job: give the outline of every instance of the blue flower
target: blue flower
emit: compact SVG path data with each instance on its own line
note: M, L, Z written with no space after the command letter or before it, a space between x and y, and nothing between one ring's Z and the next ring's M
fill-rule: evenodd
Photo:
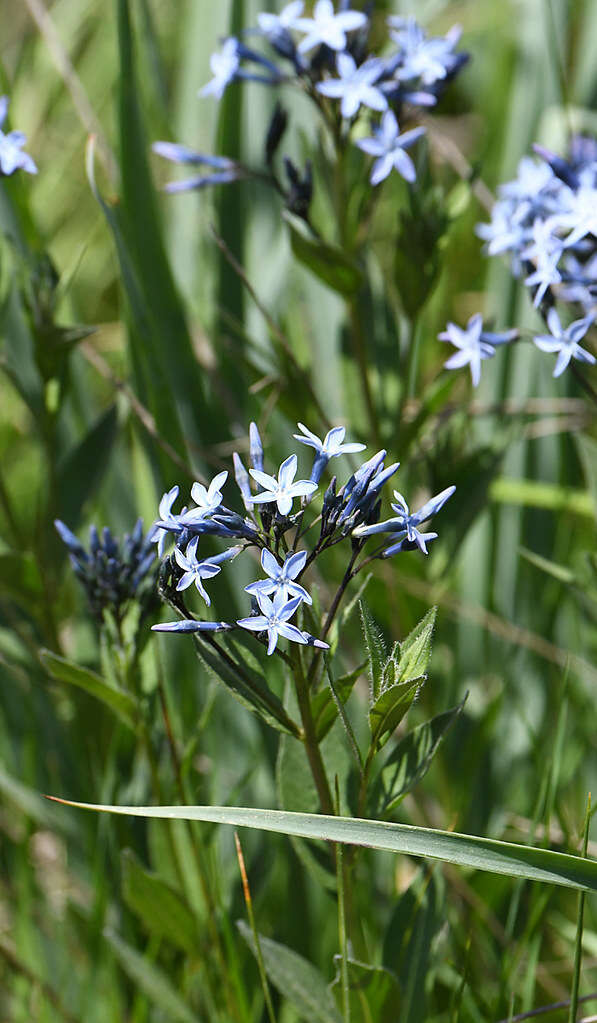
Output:
M189 523L195 523L213 514L221 506L222 500L221 486L223 488L228 476L228 471L223 471L216 475L207 488L201 483L197 482L193 483L191 490L191 495L197 506L195 509L191 509L185 516L185 521Z
M184 180L170 182L163 186L163 190L169 193L176 193L191 190L197 190L208 186L231 183L246 176L246 171L233 161L225 157L201 154L181 144L162 141L158 141L152 144L152 150L158 155L176 164L199 166L204 165L213 168L215 172L210 174L203 174Z
M347 43L346 33L356 30L367 24L367 16L363 13L350 10L344 10L336 14L331 0L317 0L314 9L312 18L297 18L294 27L306 33L298 48L300 53L305 53L317 46L324 45L335 51L345 50Z
M22 169L31 174L37 174L37 168L33 160L22 148L26 142L26 137L21 131L12 131L5 135L0 129L0 171L2 175L7 176L11 175L18 169ZM8 109L9 101L7 96L1 96L0 101L0 127L4 122Z
M422 533L418 527L435 515L452 495L455 491L456 486L450 486L431 499L415 512L411 513L405 498L397 491L393 491L396 503L391 505L392 510L396 512L396 517L376 524L357 527L354 531L354 536L365 537L380 533L389 533L390 537L398 541L383 552L383 557L388 557L409 545L415 545L422 553L427 554L427 543L436 538L437 534Z
M404 150L409 147L425 133L425 129L421 127L400 134L398 122L392 110L387 110L382 117L380 127L375 130L372 137L357 140L357 146L366 153L377 158L374 162L370 178L371 185L376 185L386 178L390 173L392 169L396 169L404 179L411 183L416 180L416 172L415 167L411 159Z
M161 558L164 554L165 544L170 532L179 532L183 529L182 520L187 507L185 507L179 515L172 514L172 507L178 496L180 490L177 484L171 490L165 493L162 497L159 504L159 518L154 525L151 537L152 541L158 544L158 553Z
M235 557L243 549L240 547L230 548L222 553L202 560L197 559L197 545L200 537L196 537L191 540L186 549L186 555L176 546L174 554L179 567L183 569L183 574L176 587L178 591L184 590L194 583L198 591L202 596L209 607L210 599L201 581L213 577L221 571L220 564Z
M217 100L221 99L227 86L238 76L241 60L239 49L239 41L234 37L229 37L224 42L220 51L210 55L210 66L213 77L199 92L200 96L214 95Z
M483 323L481 314L475 314L469 320L465 329L459 327L450 321L447 325L446 330L438 335L440 340L449 342L459 350L448 359L444 365L448 369L456 369L470 364L473 386L479 386L481 371L481 361L495 355L496 346L507 343L517 337L517 331L513 330L501 333L492 333L483 331Z
M310 478L314 482L318 483L325 467L331 458L350 453L354 453L364 450L366 445L359 443L344 443L345 427L336 427L329 430L323 441L299 422L298 426L304 436L293 434L293 438L306 445L315 449L316 454Z
M317 484L311 481L301 480L293 483L297 470L297 457L293 454L282 463L279 470L277 479L263 472L253 468L249 470L252 477L264 488L263 492L253 496L253 503L277 503L278 510L281 515L288 515L291 510L294 497L312 495L317 489Z
M337 54L336 63L339 78L326 80L315 85L318 92L328 97L341 99L341 113L344 118L349 119L355 116L362 104L375 110L382 111L386 110L388 103L382 91L374 85L384 71L384 62L374 57L370 58L358 67L352 56L347 53L341 52Z
M460 39L461 31L460 26L454 26L445 37L429 38L414 18L389 17L388 22L389 26L397 30L391 31L391 36L398 46L401 56L401 63L396 72L396 77L403 80L420 79L423 85L430 86L443 79L461 63L463 55L457 55L452 52Z
M253 507L252 495L250 485L250 478L246 469L238 453L233 452L233 460L235 479L241 494L246 511L252 511Z
M289 620L295 613L301 602L300 596L287 601L282 590L275 594L273 601L261 592L256 595L261 614L238 620L237 624L243 628L257 632L268 632L268 655L273 654L280 636L303 645L316 645L326 649L329 645L313 638L295 626L290 624Z
M547 321L551 335L537 335L533 340L537 347L543 351L558 354L553 374L554 378L560 376L567 367L572 359L586 363L593 364L597 361L593 355L582 348L578 343L583 338L594 321L593 316L588 316L573 322L567 327L563 329L557 310L552 307L547 314Z
M259 29L272 45L277 48L286 55L290 56L294 51L294 44L289 31L298 27L297 22L303 12L304 6L303 0L292 0L278 15L270 13L259 13L257 17Z
M285 600L296 597L308 604L312 604L312 599L306 589L294 581L304 568L307 558L307 551L288 555L281 567L273 554L268 549L263 548L261 558L261 564L269 579L256 581L245 587L246 591L256 596L260 594L270 595L282 592Z

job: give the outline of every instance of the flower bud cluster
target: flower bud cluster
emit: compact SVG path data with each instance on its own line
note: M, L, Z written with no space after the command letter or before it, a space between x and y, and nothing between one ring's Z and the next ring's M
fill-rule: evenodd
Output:
M113 536L109 528L105 527L100 534L93 524L90 528L88 550L61 520L55 520L55 528L68 549L73 571L85 589L92 614L101 624L104 611L109 609L119 621L129 602L136 599L142 603L152 595L155 583L156 572L152 570L155 560L153 530L144 536L142 519L139 519L130 535L126 534L121 542Z

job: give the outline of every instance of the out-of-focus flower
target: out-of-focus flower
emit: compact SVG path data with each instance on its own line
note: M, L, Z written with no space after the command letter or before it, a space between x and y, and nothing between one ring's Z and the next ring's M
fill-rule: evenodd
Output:
M416 170L412 160L404 150L412 145L425 133L425 129L421 127L410 130L400 134L398 122L392 110L387 110L382 117L380 125L372 137L357 140L357 146L370 155L376 157L370 178L371 185L377 185L389 175L392 169L396 169L401 176L411 183L416 180Z
M477 387L480 381L482 360L490 358L495 355L496 347L514 340L518 335L516 329L500 333L495 333L483 331L483 323L481 314L475 314L469 320L464 329L451 322L447 324L446 330L438 335L440 340L449 342L459 350L448 359L444 365L448 369L457 369L466 365L470 366L473 386Z
M373 84L379 79L384 70L384 62L377 58L371 57L358 67L351 54L341 52L337 54L336 65L339 77L326 79L316 85L317 91L330 98L341 99L341 115L348 120L356 115L361 105L380 111L386 110L388 103L384 93Z
M362 28L368 22L365 13L349 10L344 10L338 13L334 11L332 0L317 0L314 9L312 18L297 18L294 27L306 33L298 48L300 53L305 53L317 46L324 45L333 50L340 51L345 49L347 44L346 33Z
M547 322L551 334L534 336L534 344L541 350L550 353L559 353L552 376L557 377L561 375L567 367L572 359L594 365L597 361L595 357L580 346L578 342L583 338L594 321L593 316L588 316L573 322L565 329L562 325L557 311L552 307L547 314Z
M37 168L32 158L22 148L26 142L26 137L21 131L12 131L6 134L0 130L0 173L5 176L11 176L16 170L21 169L31 174L37 174ZM9 101L7 96L1 96L0 101L0 128L3 124L7 114Z

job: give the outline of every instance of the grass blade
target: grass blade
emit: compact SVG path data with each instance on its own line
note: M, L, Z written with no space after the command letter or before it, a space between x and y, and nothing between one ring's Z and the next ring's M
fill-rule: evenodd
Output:
M234 825L307 838L338 842L397 853L438 859L465 867L555 884L583 891L597 891L597 862L573 855L484 838L396 823L256 808L213 806L183 806L141 807L92 804L47 797L54 801L77 808L123 815L163 819L182 819Z

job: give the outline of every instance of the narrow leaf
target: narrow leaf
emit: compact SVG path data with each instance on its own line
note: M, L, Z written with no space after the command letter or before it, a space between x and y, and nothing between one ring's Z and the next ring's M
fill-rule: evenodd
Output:
M130 849L125 849L122 854L122 883L124 900L129 907L141 920L149 933L164 938L182 951L192 954L197 952L198 942L197 923L193 913L179 892L156 874L149 871L143 866Z
M369 661L370 687L370 703L373 704L382 690L383 669L387 659L387 653L382 636L367 606L363 601L359 605L361 620Z
M444 736L461 712L466 700L466 696L459 705L423 723L401 739L382 767L374 791L372 804L382 813L388 813L396 807L404 797L426 774Z
M56 679L82 689L99 700L116 714L126 724L134 730L137 708L134 698L124 691L107 684L101 676L66 659L46 649L42 649L39 654L40 660L44 668Z
M277 942L259 935L259 940L265 968L269 979L280 992L294 1007L303 1019L311 1023L342 1023L326 980L312 964L292 950ZM244 921L239 921L237 925L243 937L256 956L256 951L254 939L250 929Z
M186 806L140 807L91 804L50 797L53 801L80 809L148 818L193 820L247 827L306 838L321 839L415 856L429 857L471 868L589 891L597 891L597 861L549 850L484 838L396 823L256 808L209 806Z
M132 980L134 985L143 991L153 1004L166 1013L168 1019L182 1023L197 1023L197 1017L182 999L163 972L141 955L114 932L108 930L103 933L124 970Z
M431 651L432 638L437 610L434 606L402 642L399 646L398 669L398 676L397 681L407 681L418 678L426 673Z
M339 248L333 246L314 235L304 221L286 210L283 215L289 227L291 246L294 256L322 281L335 291L344 296L354 295L361 288L363 277L359 266Z
M394 685L383 691L371 708L369 714L369 720L372 736L372 745L379 743L383 736L393 731L398 725L410 708L420 687L425 680L420 678L415 680Z

